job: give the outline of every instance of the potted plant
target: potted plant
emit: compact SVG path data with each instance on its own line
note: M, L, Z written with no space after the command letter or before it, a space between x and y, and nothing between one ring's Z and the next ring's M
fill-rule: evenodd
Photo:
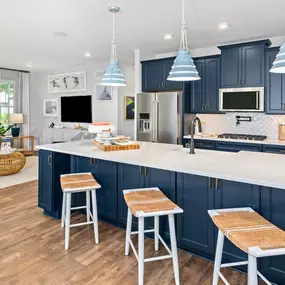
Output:
M4 139L2 139L7 132L14 126L12 125L5 127L0 122L0 148L1 150L2 140Z

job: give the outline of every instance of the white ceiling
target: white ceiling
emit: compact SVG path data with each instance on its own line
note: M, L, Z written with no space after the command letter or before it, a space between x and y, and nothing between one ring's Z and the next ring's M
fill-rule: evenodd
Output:
M109 4L116 4L120 6L122 11L117 15L116 26L118 53L121 62L133 62L133 48L139 48L144 58L152 57L156 54L172 52L178 50L180 38L181 10L181 0L117 0L113 3L105 0L9 0L1 2L0 17L0 67L27 69L26 64L30 61L33 66L30 70L48 70L87 64L98 61L103 62L109 60L112 28L111 16L107 8ZM285 0L186 0L186 15L189 45L190 49L214 46L234 42L285 35ZM221 31L216 28L217 23L227 21L232 26L227 30ZM68 32L68 37L63 38L53 37L52 32ZM171 41L164 41L163 37L164 33L171 33L176 37ZM85 52L91 52L92 58L83 57Z

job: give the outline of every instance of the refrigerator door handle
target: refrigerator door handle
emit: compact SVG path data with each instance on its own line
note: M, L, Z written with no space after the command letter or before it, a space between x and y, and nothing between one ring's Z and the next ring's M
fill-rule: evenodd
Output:
M157 101L153 101L153 129L152 127L153 132L153 136L152 141L154 142L158 142L158 103Z

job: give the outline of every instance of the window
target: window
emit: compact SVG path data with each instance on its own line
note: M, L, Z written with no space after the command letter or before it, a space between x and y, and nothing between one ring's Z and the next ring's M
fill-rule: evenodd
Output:
M5 124L3 125L8 125L8 120L9 114L11 114L13 113L14 105L14 81L8 80L10 81L0 81L0 123Z

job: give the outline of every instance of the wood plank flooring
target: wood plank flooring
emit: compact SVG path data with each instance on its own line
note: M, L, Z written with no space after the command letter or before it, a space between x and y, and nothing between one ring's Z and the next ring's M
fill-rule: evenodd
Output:
M64 251L64 231L60 226L60 222L43 215L42 210L37 207L37 181L35 181L0 190L0 285L7 285L92 285L137 285L137 262L132 252L128 257L124 255L124 243L125 231L108 224L100 222L99 226L100 244L95 246L92 226L71 228L70 251ZM210 285L212 280L213 264L201 258L196 257L179 250L181 284L202 285ZM145 285L167 285L174 284L172 265L171 259L145 264ZM246 275L227 268L223 272L231 284L246 284ZM145 243L146 256L164 254L164 249L155 254L153 240L147 239ZM72 216L72 222L82 220L84 216L76 214Z

